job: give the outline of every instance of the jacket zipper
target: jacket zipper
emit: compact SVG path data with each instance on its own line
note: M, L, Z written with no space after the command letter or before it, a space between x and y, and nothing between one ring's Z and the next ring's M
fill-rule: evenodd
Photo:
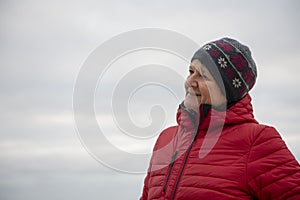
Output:
M170 177L173 166L178 152L176 151L175 151L172 156L171 160L169 164L169 168L166 180L163 188L163 192L165 192L167 187L168 182Z
M183 173L183 171L187 162L187 160L189 156L191 150L197 136L198 131L198 127L196 130L195 128L194 136L192 142L189 147L186 154L181 170L179 174L176 182L175 185L171 199L172 200L174 200L176 192L176 191L178 187L179 182Z

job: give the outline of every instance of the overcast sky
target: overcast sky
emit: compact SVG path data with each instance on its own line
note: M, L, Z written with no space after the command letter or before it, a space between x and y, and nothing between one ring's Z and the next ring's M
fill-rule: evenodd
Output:
M0 200L39 200L68 199L77 200L86 199L90 200L103 199L138 199L143 185L144 174L121 173L102 164L84 146L77 133L72 109L73 88L80 70L93 51L106 41L117 35L133 30L147 28L156 28L174 31L191 39L201 46L208 41L225 36L231 36L250 46L258 68L258 82L251 93L256 117L259 121L276 127L297 159L300 160L300 138L298 125L300 121L299 65L300 61L300 26L299 17L300 2L296 0L209 1L196 0L192 1L141 1L137 0L127 1L70 1L54 0L50 1L10 0L1 0L0 5L0 98L1 102L0 151ZM123 151L149 153L155 141L155 133L151 139L141 139L117 132L117 125L113 119L109 119L109 113L101 113L101 106L112 101L112 97L101 97L100 92L111 91L109 87L125 75L134 59L134 65L161 64L174 67L181 77L185 78L186 63L161 51L149 52L145 51L142 56L137 52L118 62L128 63L122 69L118 69L100 81L95 96L98 123L104 123L106 136L112 143ZM129 110L133 121L141 126L147 126L151 121L149 112L153 105L161 104L166 111L164 126L174 124L176 110L183 94L183 83L178 83L178 79L170 78L170 84L166 89L171 88L175 85L176 95L164 91L164 87L158 85L147 88L130 99ZM115 105L122 103L122 97L114 100ZM99 149L110 155L109 149ZM148 163L140 163L145 169ZM117 117L128 119L121 114Z

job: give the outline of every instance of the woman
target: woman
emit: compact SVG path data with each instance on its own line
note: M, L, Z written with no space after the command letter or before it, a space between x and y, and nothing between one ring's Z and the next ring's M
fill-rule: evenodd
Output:
M177 115L177 126L167 128L160 135L155 145L147 175L145 179L143 192L141 200L168 199L184 200L203 199L243 199L247 200L254 199L283 199L300 200L300 166L285 144L276 130L272 127L259 124L254 118L251 102L251 98L248 93L254 85L257 75L256 66L248 47L231 38L223 38L206 44L194 54L189 70L190 73L185 82L186 96L184 101L179 107Z

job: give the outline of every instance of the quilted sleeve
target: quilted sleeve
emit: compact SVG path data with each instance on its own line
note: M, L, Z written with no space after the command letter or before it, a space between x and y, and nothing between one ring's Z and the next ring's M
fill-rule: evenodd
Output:
M140 198L140 200L147 200L148 198L148 186L149 176L150 176L148 171L147 175L144 180L144 185L142 195Z
M253 142L249 152L246 168L247 183L250 191L257 199L263 200L267 199L278 200L300 200L300 168L299 164L289 150L277 131L271 127L266 127L257 135L253 138Z
M145 200L149 199L149 193L152 193L148 191L154 188L149 188L149 181L152 175L152 179L153 177L153 171L155 171L160 168L155 167L158 163L162 164L164 167L164 160L168 164L171 157L173 151L171 143L170 143L174 137L174 136L177 132L177 126L173 126L164 130L159 136L154 146L152 154L147 172L147 174L144 180L144 183L142 195L139 200ZM163 149L163 151L159 150Z

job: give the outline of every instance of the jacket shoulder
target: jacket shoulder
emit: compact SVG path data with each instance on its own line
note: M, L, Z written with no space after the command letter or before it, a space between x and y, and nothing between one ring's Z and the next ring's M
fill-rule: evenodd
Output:
M161 148L168 144L169 144L176 134L178 129L178 126L173 126L169 127L165 129L159 134L158 138L154 147L154 150L160 149Z
M247 173L248 185L253 194L259 198L257 199L287 199L290 197L295 197L291 199L300 199L300 168L299 164L282 139L278 131L273 127L264 125L262 130L255 135L253 137L251 148L248 155L247 164Z
M251 123L246 123L240 124L236 126L232 126L231 132L232 131L239 131L237 132L242 133L241 136L242 137L248 138L252 141L255 141L261 134L265 134L267 131L269 135L269 131L270 132L273 134L278 134L278 133L275 128L272 127L267 125L257 123L249 122Z
M250 140L253 146L258 145L259 145L265 141L275 139L275 138L277 139L273 141L279 142L277 141L282 141L282 139L279 133L274 127L267 125L255 123L248 123L244 126L245 132L249 133L248 134L248 137ZM278 139L280 140L277 140Z

